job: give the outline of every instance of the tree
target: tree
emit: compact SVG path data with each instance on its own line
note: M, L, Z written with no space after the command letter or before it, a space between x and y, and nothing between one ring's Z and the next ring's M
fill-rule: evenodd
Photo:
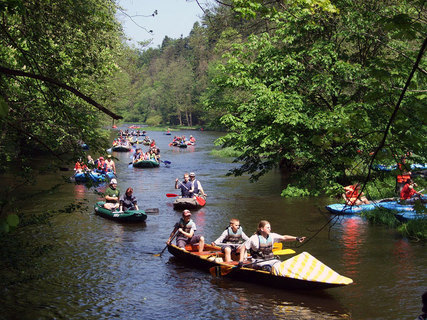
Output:
M220 120L231 132L218 140L223 146L232 146L243 153L237 160L242 162L241 166L231 172L237 175L250 172L252 179L256 179L280 163L293 173L293 184L306 193L317 194L323 190L338 190L341 183L348 183L366 173L371 160L370 155L378 146L384 134L391 114L425 37L426 17L421 3L408 1L388 1L387 5L377 1L335 1L333 6L327 1L317 2L315 6L307 2L290 2L286 5L268 5L260 1L236 1L233 9L245 17L255 16L269 19L269 30L257 35L251 35L246 42L234 45L233 51L225 55L227 62L219 67L220 74L215 80L217 87L228 98L218 107L225 113ZM402 110L395 118L385 144L384 152L378 153L378 161L392 158L392 154L401 154L410 150L425 160L425 148L420 143L426 132L422 122L426 97L423 91L426 79L425 65L422 61L402 104ZM214 107L215 99L209 106Z

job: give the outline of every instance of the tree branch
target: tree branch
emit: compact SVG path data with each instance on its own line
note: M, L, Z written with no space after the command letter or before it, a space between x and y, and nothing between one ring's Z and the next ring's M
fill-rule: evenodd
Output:
M6 75L11 76L20 76L27 77L40 80L54 84L67 90L94 106L100 110L114 119L118 120L123 118L123 117L114 113L101 105L89 97L85 95L76 89L61 82L54 79L43 76L25 72L19 70L15 70L0 66L0 72Z

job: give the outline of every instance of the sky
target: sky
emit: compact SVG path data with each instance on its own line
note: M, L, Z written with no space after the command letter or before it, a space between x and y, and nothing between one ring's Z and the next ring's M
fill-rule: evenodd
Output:
M138 41L145 41L152 38L153 40L149 47L157 48L162 42L165 36L175 39L188 36L195 22L199 21L203 14L203 12L195 0L119 0L118 3L126 12L131 18L120 12L117 16L118 20L122 23L126 36L131 39L128 43L136 45ZM208 3L214 0L200 0L199 3L204 7ZM157 15L151 16L157 9ZM154 30L152 34L146 31L150 30Z

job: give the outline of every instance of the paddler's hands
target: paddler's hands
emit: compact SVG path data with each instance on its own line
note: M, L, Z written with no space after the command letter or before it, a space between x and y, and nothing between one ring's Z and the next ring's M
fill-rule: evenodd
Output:
M299 242L299 243L303 242L306 238L307 237L296 237L295 241Z

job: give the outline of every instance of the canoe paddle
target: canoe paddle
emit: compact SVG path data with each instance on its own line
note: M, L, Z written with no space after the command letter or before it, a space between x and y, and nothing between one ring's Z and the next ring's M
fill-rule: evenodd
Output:
M219 265L221 266L216 266L209 268L209 272L210 272L212 276L225 276L227 275L235 269L239 269L239 267L237 266L229 266ZM276 260L276 258L271 258L273 259L268 259L260 261L258 261L247 264L241 266L246 268L256 264L272 260Z
M164 249L158 254L154 254L154 256L158 257L162 257L161 256L168 246L167 244ZM172 237L169 243L172 243L173 240L178 233L178 231L176 231L174 235Z

